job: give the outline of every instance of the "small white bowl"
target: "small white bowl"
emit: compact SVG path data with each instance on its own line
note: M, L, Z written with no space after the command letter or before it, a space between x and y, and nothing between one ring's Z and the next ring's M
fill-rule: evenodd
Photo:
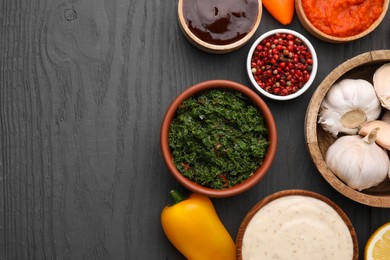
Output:
M249 51L247 58L246 67L247 73L252 84L262 95L271 99L278 100L290 100L295 98L303 94L311 85L315 79L318 67L318 61L315 49L306 37L295 31L287 29L275 29L265 33L258 38L252 45ZM252 72L251 63L252 56L258 44L268 37L277 33L281 33L290 34L302 40L311 53L313 62L309 80L296 92L285 96L273 94L266 91L262 88L259 85L256 81Z

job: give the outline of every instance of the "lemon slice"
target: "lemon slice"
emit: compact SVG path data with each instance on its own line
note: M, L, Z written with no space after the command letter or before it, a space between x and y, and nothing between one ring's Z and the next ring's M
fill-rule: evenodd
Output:
M365 248L365 260L389 260L390 258L390 222L388 222L377 229L371 236L367 242Z

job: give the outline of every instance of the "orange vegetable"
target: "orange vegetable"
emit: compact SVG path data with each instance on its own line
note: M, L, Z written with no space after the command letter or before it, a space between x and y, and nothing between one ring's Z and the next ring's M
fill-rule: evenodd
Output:
M294 0L264 0L262 1L263 5L272 16L282 24L285 25L290 24L292 20L294 13Z

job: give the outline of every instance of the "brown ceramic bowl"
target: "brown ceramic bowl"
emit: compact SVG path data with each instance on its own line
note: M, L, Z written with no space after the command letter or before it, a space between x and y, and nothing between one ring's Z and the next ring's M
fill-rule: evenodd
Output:
M322 127L318 122L318 116L321 104L328 91L335 82L345 78L364 79L372 83L372 77L375 70L384 64L390 62L390 50L381 50L379 51L374 51L361 54L345 62L332 71L322 82L316 90L313 95L306 111L305 126L305 137L309 153L315 165L321 174L330 185L343 195L359 203L371 206L389 208L390 206L390 181L386 181L378 186L361 191L355 190L349 187L334 174L327 166L325 159L326 153L330 145L334 143L336 139L330 134L324 131Z
M262 14L262 1L258 0L258 10L256 18L252 27L248 33L242 38L237 41L224 45L220 45L209 43L201 39L194 34L189 28L183 13L183 2L186 0L178 0L178 16L179 24L185 36L193 45L202 50L211 53L217 54L221 54L231 52L238 49L247 43L256 31L260 23Z
M298 18L305 29L309 32L314 36L321 40L333 43L339 43L348 42L356 40L365 36L374 30L381 22L385 16L389 5L389 0L384 0L383 9L381 14L376 21L371 24L372 25L362 32L352 36L344 37L340 37L329 35L321 31L314 26L309 20L304 12L302 4L302 0L295 0L295 8Z
M275 156L277 145L277 131L273 116L265 102L253 91L249 88L239 83L225 80L211 80L199 83L187 89L178 96L171 104L167 110L162 122L160 137L160 146L164 160L169 170L176 179L184 186L188 189L194 192L217 198L233 196L243 192L251 188L263 178L270 167ZM183 101L197 94L210 89L227 89L240 92L249 98L259 109L263 114L268 130L268 139L270 142L264 159L262 163L253 174L253 175L243 182L227 189L219 190L203 186L192 181L183 176L176 168L173 162L168 143L168 136L171 123L176 113L177 109Z
M341 208L329 199L317 193L311 191L305 190L294 189L292 190L285 190L274 193L266 197L257 203L247 214L244 218L240 225L239 229L237 233L236 241L237 253L237 260L243 260L242 252L243 254L243 242L245 233L249 224L254 216L262 209L271 202L287 196L292 196L296 195L314 198L326 203L327 204L336 211L336 212L341 218L345 224L350 233L352 239L353 249L353 260L357 260L359 255L358 244L357 236L353 226L347 215L343 212ZM281 213L279 216L283 214L283 209L281 209Z

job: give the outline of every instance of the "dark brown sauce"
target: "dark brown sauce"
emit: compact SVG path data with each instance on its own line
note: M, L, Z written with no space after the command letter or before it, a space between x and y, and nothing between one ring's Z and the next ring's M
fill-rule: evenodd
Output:
M229 44L237 41L245 37L252 28L258 15L258 0L183 0L183 14L189 29L193 33L200 39L210 44L223 45Z

